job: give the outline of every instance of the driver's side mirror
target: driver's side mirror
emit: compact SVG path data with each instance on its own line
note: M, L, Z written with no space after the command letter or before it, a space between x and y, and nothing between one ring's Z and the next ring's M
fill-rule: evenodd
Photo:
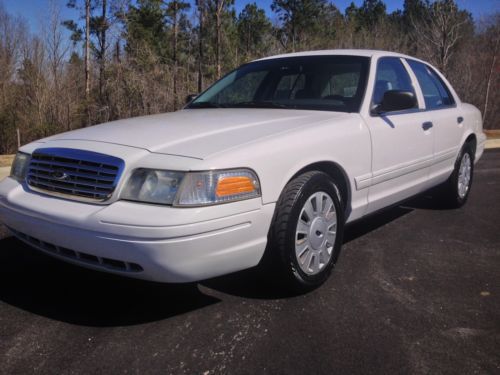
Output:
M385 92L381 103L372 108L372 113L380 115L381 114L387 112L399 111L409 109L415 108L417 105L417 101L415 96L413 92L401 90L389 90Z
M199 94L191 94L187 95L185 99L185 103L188 104L195 99L198 95Z

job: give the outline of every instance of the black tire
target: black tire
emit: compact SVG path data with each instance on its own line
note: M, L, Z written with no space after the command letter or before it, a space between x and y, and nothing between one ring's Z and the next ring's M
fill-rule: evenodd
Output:
M442 195L446 203L449 208L460 208L466 203L472 186L474 167L474 153L472 145L468 143L466 143L461 150L455 163L455 167L453 172L447 181L443 185ZM467 154L470 161L470 179L468 183L468 187L464 195L459 194L459 186L460 168L462 161L466 156Z
M295 292L305 292L321 285L328 279L339 255L342 241L344 226L344 213L338 195L338 190L333 180L325 173L318 171L311 171L298 176L288 183L281 195L277 204L274 220L270 230L269 241L267 250L271 255L274 268L280 276L280 281L285 281L286 285ZM300 213L307 200L316 192L324 192L332 199L337 216L337 227L335 241L330 259L316 275L307 275L299 266L295 250L296 232Z

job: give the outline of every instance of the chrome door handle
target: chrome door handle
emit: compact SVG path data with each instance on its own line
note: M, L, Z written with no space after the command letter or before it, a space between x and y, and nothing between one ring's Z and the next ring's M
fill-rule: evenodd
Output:
M429 121L425 122L422 125L423 130L426 131L433 127L433 123Z

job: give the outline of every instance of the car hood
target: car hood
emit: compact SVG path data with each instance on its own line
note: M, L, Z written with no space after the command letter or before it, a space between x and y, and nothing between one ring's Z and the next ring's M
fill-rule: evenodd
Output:
M151 152L205 159L211 155L235 148L247 143L293 131L298 128L330 120L336 120L354 115L345 113L318 111L272 109L185 109L177 112L125 119L64 133L49 138L45 141L80 140L111 143L145 149Z

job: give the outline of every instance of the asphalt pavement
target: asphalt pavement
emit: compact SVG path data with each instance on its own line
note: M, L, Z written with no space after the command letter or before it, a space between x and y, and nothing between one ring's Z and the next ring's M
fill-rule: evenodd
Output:
M287 295L276 286L272 277L263 277L254 269L193 285L162 285L126 279L81 269L40 254L11 237L0 240L0 373L11 374L45 373L50 374L127 373L206 374L500 374L500 150L488 150L476 167L475 178L469 201L461 210L446 210L431 193L354 224L347 229L344 247L333 275L323 287L306 295Z

